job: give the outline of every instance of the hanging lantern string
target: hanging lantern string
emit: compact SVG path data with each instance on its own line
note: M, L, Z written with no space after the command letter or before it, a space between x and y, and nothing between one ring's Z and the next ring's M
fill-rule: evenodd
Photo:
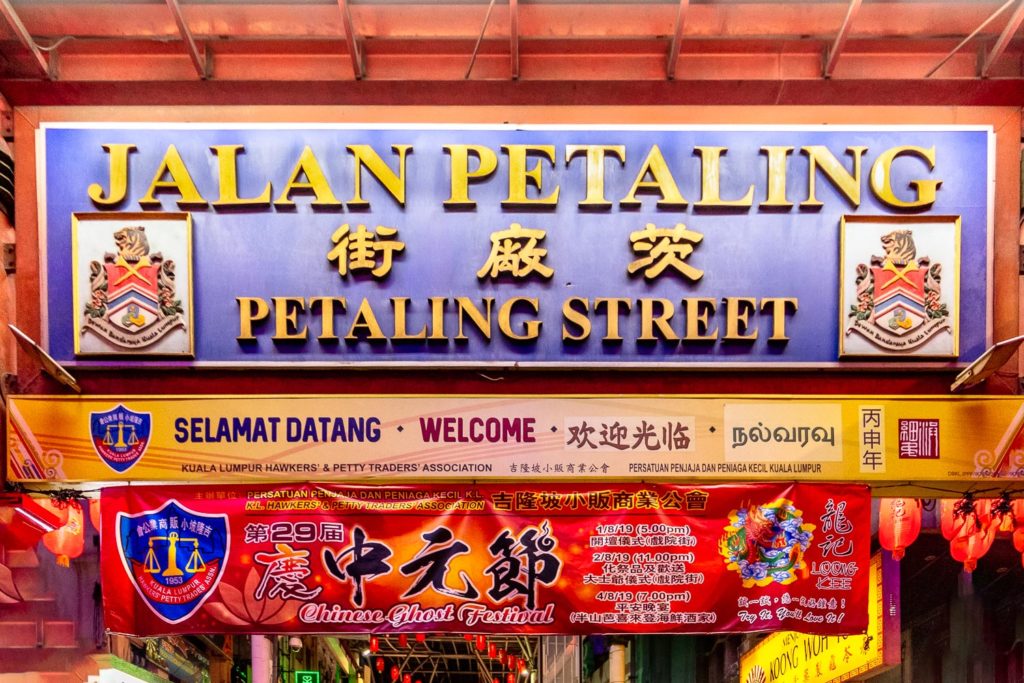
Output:
M969 491L964 493L963 497L954 505L953 514L954 518L961 520L962 525L967 523L969 517L973 517L976 530L980 530L982 525L978 517L975 502L972 493Z
M5 492L21 494L29 494L49 497L57 503L65 505L72 501L81 500L86 500L90 498L89 494L99 494L102 489L98 487L91 489L73 489L69 488L51 489L38 489L26 487L21 482L6 482L4 488Z
M997 516L1004 517L1013 514L1013 509L1012 502L1008 491L1003 491L1003 492L998 500L993 506L991 510L993 517Z
M946 497L956 496L961 498L970 495L975 498L980 497L985 498L986 494L1012 497L1024 493L1024 488L1015 488L995 487L980 489L972 488L966 491L918 484L909 481L905 482L871 486L872 492L879 492L888 489L903 489L910 488L944 494L950 494Z

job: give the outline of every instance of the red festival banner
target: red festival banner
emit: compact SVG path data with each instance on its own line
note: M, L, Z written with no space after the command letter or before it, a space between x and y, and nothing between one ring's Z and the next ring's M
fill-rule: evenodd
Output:
M617 633L699 633L791 630L824 635L854 634L866 630L870 547L870 496L865 486L794 483L706 486L652 484L355 486L334 485L119 487L102 490L102 559L105 620L110 631L146 636L179 633L283 633L446 632L564 634Z

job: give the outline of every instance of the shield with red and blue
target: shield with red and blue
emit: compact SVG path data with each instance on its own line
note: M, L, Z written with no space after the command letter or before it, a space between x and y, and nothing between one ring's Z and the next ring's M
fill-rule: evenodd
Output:
M158 278L160 266L152 264L147 257L143 257L135 263L119 258L113 263L104 264L107 280L107 319L116 326L130 332L137 332L157 322L160 316Z
M917 262L912 260L904 264L899 264L887 259L882 266L875 266L871 268L874 281L874 301L872 322L893 335L902 336L923 325L927 320L925 292L925 279L928 268L918 266Z
M151 413L136 412L119 403L114 409L103 412L90 412L90 428L92 444L99 457L116 472L122 473L128 470L143 456L150 441L152 426Z
M116 520L117 545L123 566L136 590L148 607L162 620L172 624L180 623L192 616L215 591L223 574L230 543L230 533L227 515L203 513L191 510L172 498L155 510L132 514L118 512Z

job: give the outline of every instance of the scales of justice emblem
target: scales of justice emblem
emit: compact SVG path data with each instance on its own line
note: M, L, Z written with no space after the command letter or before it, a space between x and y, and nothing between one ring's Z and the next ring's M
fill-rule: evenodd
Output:
M183 506L175 500L169 500L159 509L133 515L117 513L117 543L124 568L139 594L154 613L167 623L178 623L192 616L215 590L222 575L229 543L228 515L198 513Z
M109 411L90 413L90 430L93 447L99 457L116 472L123 473L135 465L144 454L149 443L152 429L151 414L133 411L120 404Z

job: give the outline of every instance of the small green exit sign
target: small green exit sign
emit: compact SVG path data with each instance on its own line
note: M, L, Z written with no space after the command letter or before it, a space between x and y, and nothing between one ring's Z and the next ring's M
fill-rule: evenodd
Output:
M295 671L295 683L320 683L320 671Z

